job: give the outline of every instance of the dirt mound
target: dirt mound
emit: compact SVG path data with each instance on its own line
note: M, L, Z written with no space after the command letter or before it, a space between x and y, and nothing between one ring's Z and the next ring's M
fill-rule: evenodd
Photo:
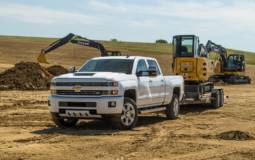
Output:
M48 71L37 63L31 62L21 62L16 64L13 68L7 70L0 74L0 90L7 90L11 89L24 90L44 90L48 89L50 80L52 76Z
M217 134L217 138L225 140L243 140L241 141L246 140L254 140L254 137L245 132L239 131L227 131L229 132L224 132L218 135Z
M68 73L68 70L67 69L63 67L58 65L54 65L54 66L49 67L48 66L47 71L54 76L57 76Z

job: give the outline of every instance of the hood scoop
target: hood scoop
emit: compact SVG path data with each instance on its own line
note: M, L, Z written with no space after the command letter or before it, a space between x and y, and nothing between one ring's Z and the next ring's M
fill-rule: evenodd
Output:
M94 73L89 73L81 72L78 72L74 73L74 76L92 76L96 74Z

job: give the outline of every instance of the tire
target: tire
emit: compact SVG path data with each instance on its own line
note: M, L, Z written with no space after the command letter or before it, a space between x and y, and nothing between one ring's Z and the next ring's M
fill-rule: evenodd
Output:
M180 109L179 99L177 95L175 94L174 93L172 100L170 104L166 106L166 115L167 119L173 120L178 118L179 113Z
M220 107L223 107L224 103L224 90L222 89L220 89Z
M135 101L129 98L125 98L124 101L123 107L123 111L122 111L121 115L115 116L112 120L113 126L118 129L123 130L130 130L134 128L135 127L138 120L138 112L137 107Z
M55 113L50 114L52 115L53 122L59 127L64 128L74 127L78 121L78 119L76 118L68 118L60 117L59 114Z
M221 91L219 89L215 89L214 91L213 89L212 98L213 98L211 102L211 107L216 109L221 107L221 102L222 104L221 99Z

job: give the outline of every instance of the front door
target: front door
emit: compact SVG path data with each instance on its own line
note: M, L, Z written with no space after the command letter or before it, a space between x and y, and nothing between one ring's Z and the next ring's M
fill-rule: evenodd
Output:
M138 98L137 102L139 108L139 106L142 107L151 104L151 93L150 88L149 79L148 75L143 75L138 77L137 76L138 84ZM148 69L147 65L145 61L146 60L139 60L138 65L137 63L137 68L136 73L139 73L141 71L147 71Z
M157 72L157 75L152 77L149 77L149 84L151 93L150 97L151 95L152 104L156 105L160 105L164 102L165 94L165 83L164 78L160 70L156 61L154 60L147 60L149 67L156 68Z

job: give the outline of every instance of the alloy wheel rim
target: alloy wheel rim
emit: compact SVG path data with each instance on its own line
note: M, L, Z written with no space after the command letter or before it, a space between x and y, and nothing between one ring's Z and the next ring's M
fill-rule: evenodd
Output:
M121 121L123 125L128 126L129 126L134 122L135 118L135 113L136 115L135 109L133 105L129 103L125 103L123 107L123 110L121 116Z

